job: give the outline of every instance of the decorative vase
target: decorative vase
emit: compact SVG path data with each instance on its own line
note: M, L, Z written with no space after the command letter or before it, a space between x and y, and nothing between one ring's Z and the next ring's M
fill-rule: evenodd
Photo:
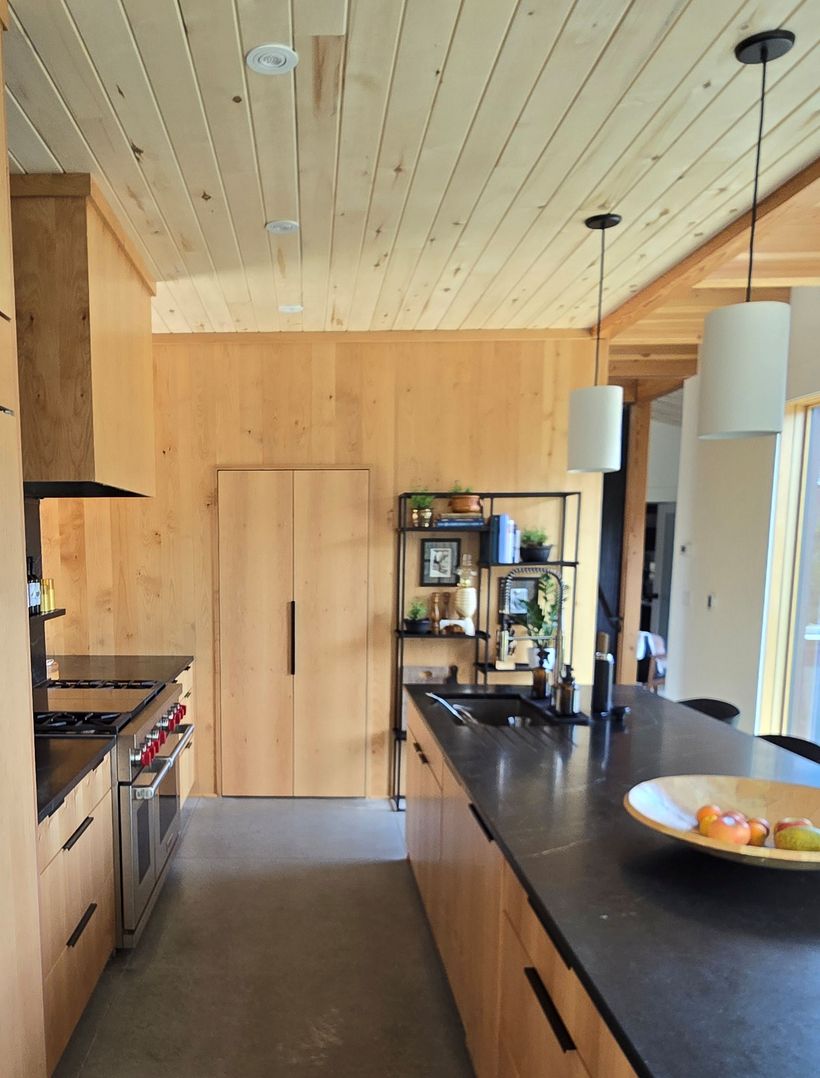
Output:
M430 609L432 633L439 636L440 630L441 613L439 602L439 592L432 593L430 601Z
M525 563L544 564L549 562L552 549L552 544L545 544L543 545L522 545L520 553L521 561Z
M411 508L411 525L414 527L418 527L420 524L420 510L416 508Z
M475 587L471 586L463 586L459 585L456 589L454 603L455 610L459 617L463 619L472 619L477 607L477 592Z
M421 527L428 528L431 526L433 514L433 510L430 508L422 509L418 511Z

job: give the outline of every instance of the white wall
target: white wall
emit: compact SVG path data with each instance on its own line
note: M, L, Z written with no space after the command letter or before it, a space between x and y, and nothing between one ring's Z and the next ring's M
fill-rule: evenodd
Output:
M711 697L732 702L741 710L740 727L751 733L754 729L766 591L767 564L776 448L775 437L727 441L700 441L697 436L698 406L698 378L692 378L685 385L670 614L666 695L672 698Z
M703 696L729 700L741 709L740 727L751 733L755 728L762 652L775 469L779 438L756 438L733 441L700 441L697 436L698 378L685 383L669 634L666 695L674 699ZM820 288L792 290L792 320L787 397L791 400L820 392ZM708 596L715 596L710 609Z
M647 502L676 502L679 472L681 429L677 424L653 419L650 422L648 457Z

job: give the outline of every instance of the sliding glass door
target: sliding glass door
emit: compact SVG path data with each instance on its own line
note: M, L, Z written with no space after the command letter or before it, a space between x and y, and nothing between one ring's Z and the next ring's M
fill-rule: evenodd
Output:
M806 427L806 449L804 457L802 507L798 538L791 646L791 662L787 730L789 734L820 743L820 405L808 411Z

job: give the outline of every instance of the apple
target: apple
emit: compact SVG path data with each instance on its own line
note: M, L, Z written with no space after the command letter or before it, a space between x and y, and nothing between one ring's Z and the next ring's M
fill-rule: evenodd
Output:
M788 828L793 827L813 827L812 821L805 818L786 817L776 823L774 830L775 835Z
M752 837L752 830L748 822L740 820L734 815L726 813L709 822L706 832L706 836L715 840L736 845L747 845Z
M706 804L697 809L696 818L699 824L705 816L720 816L723 810L718 806L714 804Z

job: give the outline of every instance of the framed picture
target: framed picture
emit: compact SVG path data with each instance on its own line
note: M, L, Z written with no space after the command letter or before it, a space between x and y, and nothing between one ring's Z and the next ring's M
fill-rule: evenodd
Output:
M421 543L421 586L456 586L458 582L457 571L460 559L460 540L456 539L424 539Z

